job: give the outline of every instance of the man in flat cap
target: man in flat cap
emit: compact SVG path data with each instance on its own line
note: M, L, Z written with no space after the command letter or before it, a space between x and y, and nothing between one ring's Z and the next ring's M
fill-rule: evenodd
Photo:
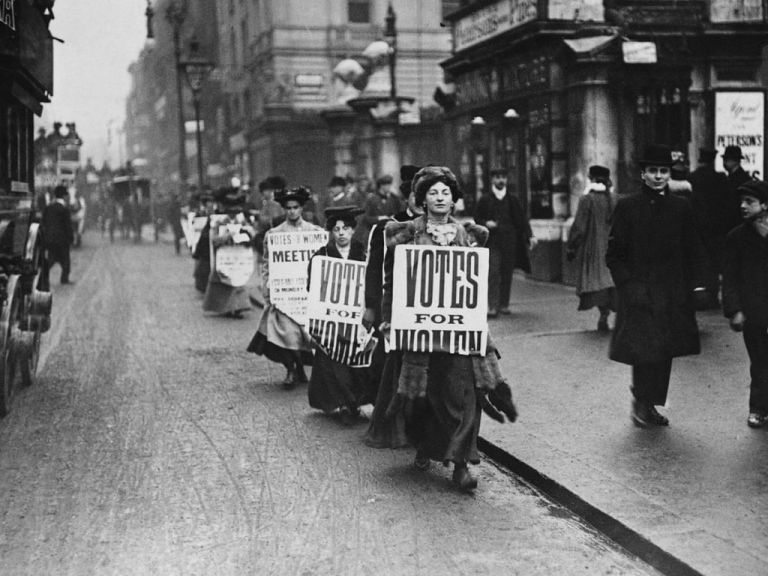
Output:
M750 385L748 426L755 428L764 427L768 420L768 184L762 181L748 181L738 189L740 195L743 223L729 232L726 241L726 263L723 276L723 310L733 330L742 332L750 363Z

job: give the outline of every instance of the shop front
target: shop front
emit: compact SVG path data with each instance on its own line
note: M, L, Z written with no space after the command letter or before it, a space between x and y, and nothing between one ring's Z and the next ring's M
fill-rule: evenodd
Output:
M455 104L445 115L451 134L450 159L459 169L471 205L488 190L490 169L503 168L508 172L510 189L521 199L540 243L532 257L534 278L551 281L569 281L568 265L561 256L570 218L586 185L588 166L600 163L611 170L615 193L631 193L637 190L639 170L636 161L647 143L667 143L682 163L695 170L699 147L723 149L725 140L739 138L725 127L727 92L743 103L751 95L763 104L759 73L761 50L767 28L762 10L749 12L748 22L718 11L722 3L690 0L671 4L646 0L611 2L610 10L597 1L483 0L468 4L448 17L454 30L454 54L441 64L455 85ZM763 142L755 133L755 125L762 122L740 108L748 124L736 130L745 143Z

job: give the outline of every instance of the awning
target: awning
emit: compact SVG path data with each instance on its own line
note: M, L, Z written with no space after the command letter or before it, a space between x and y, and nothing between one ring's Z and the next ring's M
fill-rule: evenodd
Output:
M587 54L602 49L618 37L617 35L600 35L588 37L564 40L564 42L575 54Z

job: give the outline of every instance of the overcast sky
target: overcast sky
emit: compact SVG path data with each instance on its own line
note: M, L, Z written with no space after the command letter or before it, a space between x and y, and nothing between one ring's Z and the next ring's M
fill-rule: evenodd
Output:
M121 127L125 114L125 101L130 85L127 69L130 63L136 60L145 41L145 18L146 0L57 0L54 9L55 18L51 23L50 30L55 37L63 39L64 43L54 42L54 94L51 103L44 106L44 114L37 122L49 130L54 121L77 123L78 132L84 141L83 158L92 157L98 167L107 158L114 168L118 163L117 128ZM111 148L107 150L107 135L110 128L113 134Z

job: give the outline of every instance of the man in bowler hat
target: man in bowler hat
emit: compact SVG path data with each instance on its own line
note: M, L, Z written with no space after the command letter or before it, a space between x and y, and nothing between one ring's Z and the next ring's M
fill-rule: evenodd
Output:
M54 202L45 206L42 216L43 243L46 253L44 272L44 285L49 287L49 271L56 262L61 266L61 284L70 284L70 248L73 242L74 238L70 212L67 201L68 193L66 186L60 185L54 188Z
M748 426L755 428L764 427L768 421L768 296L768 218L768 183L761 181L748 181L740 187L741 211L744 222L729 233L726 242L726 262L723 278L723 308L725 316L729 318L731 329L742 332L750 363L751 381L750 385Z
M673 357L700 353L700 345L694 309L706 303L706 294L703 287L706 274L706 261L690 203L685 199L671 194L668 185L672 160L670 148L660 145L647 146L640 162L642 187L640 193L619 199L614 210L606 257L618 294L618 310L609 355L612 360L632 365L632 419L639 427L666 426L670 421L655 408L666 403Z
M728 191L729 203L729 207L727 211L724 215L726 226L728 231L741 224L741 215L739 194L738 190L741 185L751 180L751 176L744 169L741 165L741 161L744 157L739 146L734 145L726 147L722 156L723 164L726 170L729 187Z

